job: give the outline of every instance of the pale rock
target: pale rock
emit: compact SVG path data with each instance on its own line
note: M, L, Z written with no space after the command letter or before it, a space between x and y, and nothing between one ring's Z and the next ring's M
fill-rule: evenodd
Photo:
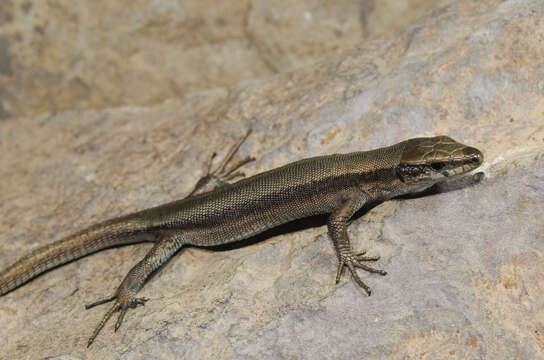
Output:
M260 242L226 252L191 248L181 251L140 292L151 299L145 306L129 312L121 329L114 335L111 321L88 350L86 340L106 307L85 311L82 305L114 291L128 270L144 255L149 244L107 250L61 267L0 298L0 358L148 359L422 359L544 359L544 159L544 44L543 1L458 1L440 10L397 36L377 39L325 59L315 65L263 80L194 94L150 107L54 112L0 122L0 268L32 249L104 219L183 197L202 173L202 166L211 151L219 149L220 155L251 126L254 132L240 150L240 156L254 155L259 159L244 170L249 175L309 156L376 148L411 137L445 134L484 151L486 177L479 185L415 199L388 201L353 221L348 231L354 246L382 256L377 265L390 273L386 277L360 273L374 291L369 298L347 275L335 286L336 259L322 223L295 232L285 228L262 237Z

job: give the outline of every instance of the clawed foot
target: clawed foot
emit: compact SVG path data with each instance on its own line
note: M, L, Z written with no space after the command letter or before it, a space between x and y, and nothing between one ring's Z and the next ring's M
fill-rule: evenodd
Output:
M206 165L206 174L201 178L198 181L194 188L188 196L189 197L199 193L206 192L223 185L236 178L246 176L243 172L237 170L248 163L255 160L255 158L249 156L230 166L228 166L237 151L251 133L252 129L249 129L243 137L232 147L216 169L212 171L212 164L217 154L214 151L210 156Z
M376 261L381 257L377 256L365 256L366 251L354 254L349 254L341 256L339 262L336 279L336 283L338 283L343 270L344 266L347 266L350 271L352 276L356 283L366 291L369 296L371 295L371 290L360 278L356 271L357 268L360 268L372 273L377 273L381 275L385 275L388 273L382 270L376 269L361 263L363 261Z
M243 166L248 163L256 159L253 157L247 157L236 163L227 170L227 165L229 164L233 157L240 147L245 141L252 131L249 128L245 135L230 149L225 157L216 169L212 171L211 169L212 165L212 162L216 155L215 151L212 155L211 155L207 165L207 174L215 177L221 182L227 182L237 177L242 177L246 175L242 172L236 171Z
M115 301L112 307L107 311L102 320L97 326L88 341L87 348L92 344L99 333L113 314L115 312L120 312L114 330L116 332L122 324L124 317L128 309L137 307L139 305L145 305L145 302L149 300L148 298L137 298L133 296L121 296L116 295L107 298L101 299L93 303L85 305L85 309L89 309L95 306L103 304L111 301Z

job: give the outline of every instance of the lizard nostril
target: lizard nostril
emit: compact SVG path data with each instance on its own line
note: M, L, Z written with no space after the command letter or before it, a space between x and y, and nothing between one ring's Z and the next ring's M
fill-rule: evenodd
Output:
M470 147L467 147L465 151L465 154L469 157L469 161L474 164L481 164L483 161L483 155L478 149Z

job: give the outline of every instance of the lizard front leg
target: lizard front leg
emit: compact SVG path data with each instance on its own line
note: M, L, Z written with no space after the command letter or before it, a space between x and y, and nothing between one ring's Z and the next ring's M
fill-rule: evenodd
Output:
M329 235L333 242L339 262L336 278L336 283L339 282L344 266L347 266L350 271L355 282L360 286L370 295L372 290L361 280L356 271L357 267L373 273L377 273L382 275L386 275L386 271L375 269L360 262L365 261L375 261L379 259L379 256L373 257L365 256L365 252L359 253L353 252L347 232L347 222L356 211L361 208L364 202L360 194L353 194L353 196L344 201L341 206L330 215L327 223Z
M150 275L173 256L184 244L182 233L178 232L171 232L164 234L161 238L145 256L142 260L135 265L128 273L118 288L112 296L97 301L85 306L86 309L109 302L114 301L113 305L106 313L101 321L97 326L88 341L87 347L89 347L107 322L115 312L120 312L114 329L117 331L121 325L127 310L145 304L148 298L137 298L135 295L144 285Z

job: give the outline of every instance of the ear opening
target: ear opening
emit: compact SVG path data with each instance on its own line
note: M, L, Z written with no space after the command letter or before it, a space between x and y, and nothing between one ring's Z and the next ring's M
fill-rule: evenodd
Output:
M403 173L403 169L402 165L400 165L396 167L395 171L398 177L402 183L405 183L405 181Z

